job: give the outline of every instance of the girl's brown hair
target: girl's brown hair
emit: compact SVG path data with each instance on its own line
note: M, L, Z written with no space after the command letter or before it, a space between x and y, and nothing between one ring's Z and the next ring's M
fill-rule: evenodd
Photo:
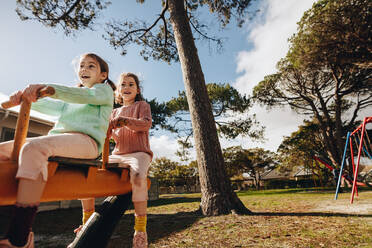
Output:
M100 83L106 83L110 85L114 92L116 90L116 86L115 85L109 78L109 69L108 65L105 60L104 60L99 56L93 53L87 53L82 55L81 54L80 58L89 57L95 59L98 63L100 67L100 71L102 72L106 72L107 74L107 78ZM80 83L79 82L78 87L82 87L84 86Z
M127 73L122 73L119 78L118 83L118 85L123 81L124 77L129 77L133 78L136 84L138 89L139 89L139 94L138 92L135 98L135 101L143 101L144 99L142 95L142 92L139 79L137 75L133 73L129 72ZM123 104L123 100L122 97L118 91L119 86L116 90L115 93L115 103L121 105Z

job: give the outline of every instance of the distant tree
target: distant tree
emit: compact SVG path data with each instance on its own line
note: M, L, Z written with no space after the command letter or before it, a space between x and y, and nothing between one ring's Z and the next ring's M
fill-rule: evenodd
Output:
M371 7L370 1L322 0L313 5L312 9L306 12L300 22L298 31L290 40L290 48L287 56L278 63L278 73L266 76L254 89L254 98L259 102L269 107L288 105L299 113L306 115L317 121L322 137L322 142L329 158L336 167L340 166L346 131L353 127L361 110L368 108L372 105L372 98L371 69L368 65L371 44L369 35L367 41L363 38L370 30L363 29L370 25L371 11L363 11ZM353 50L367 54L357 62L351 54Z
M181 165L179 163L166 158L167 157L160 157L162 158L157 158L151 163L150 172L149 172L151 176L155 177L158 181L160 186L175 186L175 183L176 179L174 174L176 167Z
M337 78L343 72L340 69L351 65L364 68L372 68L372 24L371 19L372 3L368 0L321 0L316 2L310 10L306 11L298 24L298 32L289 40L293 45L288 55L293 64L297 66L322 68L325 67L332 70Z
M149 100L146 99L146 102L150 104L151 109L152 121L152 127L150 128L157 130L162 129L166 129L170 131L174 131L173 127L168 124L168 119L171 114L171 111L167 108L166 103L162 103L158 102L156 98Z
M230 147L223 149L223 154L225 162L226 167L226 171L228 175L230 178L234 177L238 175L242 175L245 171L246 173L246 168L250 167L251 165L251 161L247 160L245 154L245 150L240 146L232 146L234 147Z
M329 176L331 172L323 166L319 167L314 159L314 156L317 156L324 160L327 156L326 150L324 147L322 140L322 135L320 131L319 127L316 123L308 121L304 121L304 124L299 126L298 130L294 132L289 136L285 136L277 151L279 160L279 169L282 171L293 171L297 166L302 166L306 169L311 171L313 175L319 179L323 178L324 171L328 171Z
M228 139L233 139L240 135L243 137L249 136L250 138L258 140L262 138L264 129L260 127L258 123L255 119L255 115L249 116L247 113L252 106L251 100L244 95L240 94L236 89L228 84L224 84L208 83L207 88L208 94L212 107L213 114L217 129L219 135ZM167 110L169 114L168 125L171 131L176 132L178 135L181 148L177 153L181 158L185 160L189 159L187 149L192 148L190 138L193 134L188 104L185 91L181 91L178 95L166 103Z
M244 149L240 146L235 146L224 149L223 153L230 177L239 174L246 173L254 179L254 183L257 189L259 189L261 181L262 174L276 167L278 163L276 157L275 153L270 151L259 148Z
M160 186L187 186L189 189L191 185L195 185L196 180L198 175L197 168L195 162L188 165L183 165L179 163L164 157L156 158L152 163L150 169L150 174L158 179Z
M216 14L221 26L225 27L230 21L232 17L236 17L239 26L246 20L246 16L251 0L241 0L237 1L225 0L161 0L163 8L160 14L152 24L148 24L143 21L113 21L107 27L107 38L111 45L122 50L122 54L126 53L127 46L134 43L142 47L140 54L146 59L151 58L168 62L180 61L181 65L194 134L195 146L197 154L202 195L201 200L201 210L204 215L214 215L227 214L232 212L241 213L250 213L231 188L230 180L226 177L224 162L211 107L199 58L197 52L194 35L214 41L220 44L220 40L209 36L203 31L208 28L198 20L194 14L199 7L208 6L211 13ZM100 10L107 6L108 1L70 0L61 1L53 0L17 0L17 12L22 19L35 19L47 26L55 27L60 25L67 35L82 28L91 28ZM139 4L145 0L137 0ZM32 17L23 13L28 12Z

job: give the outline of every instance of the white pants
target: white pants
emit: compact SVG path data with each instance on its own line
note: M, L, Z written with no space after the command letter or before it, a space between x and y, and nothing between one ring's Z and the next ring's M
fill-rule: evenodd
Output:
M52 156L59 156L72 158L95 159L98 155L97 143L90 136L80 133L65 133L63 134L45 136L41 136L33 138L28 138L20 150L19 159L19 165L16 178L25 178L33 180L36 180L41 173L44 181L47 181L48 173L48 158ZM9 141L7 142L0 143L0 159L3 160L10 158L13 148L14 141Z
M135 202L148 201L147 179L147 175L151 160L151 156L144 152L137 152L135 153L119 155L109 155L109 162L115 163L119 163L119 166L121 167L130 168L130 181L132 185L132 201Z

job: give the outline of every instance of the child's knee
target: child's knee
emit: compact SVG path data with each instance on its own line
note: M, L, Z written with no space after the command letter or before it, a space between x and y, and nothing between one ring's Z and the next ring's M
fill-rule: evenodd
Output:
M30 141L32 142L26 142L23 146L20 152L21 156L26 156L26 157L30 156L31 158L40 157L44 158L45 156L46 158L50 155L48 155L49 148L44 145L39 143L40 142L36 142Z
M132 182L133 186L138 187L143 187L146 181L146 178L144 178L140 177L140 173L136 172L138 173L135 173L132 179Z
M8 156L1 154L0 155L0 161L5 161L10 160L10 156L8 154Z
M132 172L131 176L132 192L132 201L135 202L147 201L148 197L147 181L147 177L137 172Z

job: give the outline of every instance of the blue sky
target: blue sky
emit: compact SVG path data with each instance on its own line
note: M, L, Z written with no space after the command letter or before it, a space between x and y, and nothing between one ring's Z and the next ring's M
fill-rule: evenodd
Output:
M72 86L76 84L76 77L71 61L84 52L94 52L101 56L109 63L111 79L115 81L121 72L133 72L139 75L142 81L143 93L147 99L156 98L160 101L168 101L184 89L180 64L176 63L171 65L158 61L144 61L139 55L137 46L129 46L127 56L121 56L119 50L114 50L102 36L102 29L105 22L114 18L134 20L144 18L150 21L157 17L161 10L160 1L149 0L143 5L137 4L135 0L116 1L100 14L94 31L88 30L78 32L74 37L66 37L61 30L48 28L35 21L20 21L15 11L15 1L5 0L0 9L0 30L2 39L0 41L0 70L2 77L0 92L8 95L15 91L23 88L30 83L58 83ZM278 60L285 55L288 48L287 40L296 30L296 25L305 10L311 7L314 0L260 0L258 7L262 11L242 29L230 24L225 30L219 30L216 19L206 10L201 10L198 14L200 18L210 24L212 34L224 38L225 42L221 51L217 52L213 45L209 46L207 42L198 42L197 46L206 82L231 83L243 94L249 94L251 90L265 75L275 72L275 65ZM222 146L241 145L246 148L257 146L275 150L280 143L283 135L288 135L295 130L304 118L289 111L279 110L268 112L264 109L256 107L252 110L257 114L260 122L267 126L266 143L255 143L248 139L240 137L232 141L220 139ZM170 136L160 132L151 137L151 145L156 157L165 156L175 159L176 141Z
M130 46L126 56L121 56L119 50L115 50L101 37L103 33L102 28L105 22L114 18L124 18L132 20L141 18L145 16L148 21L154 20L161 9L160 1L148 1L143 5L138 4L133 0L114 3L101 13L94 31L88 30L79 32L73 37L66 37L61 30L48 28L35 21L20 21L15 11L15 1L5 1L0 11L0 29L3 38L0 42L0 50L2 57L0 64L5 85L0 88L3 93L8 94L25 86L29 83L44 82L54 82L74 85L76 80L75 74L71 65L72 59L84 52L95 52L104 58L109 62L112 80L116 80L121 72L130 71L139 74L143 82L144 96L148 98L156 98L161 101L166 101L177 95L178 91L184 89L180 65L176 63L171 65L163 62L151 60L147 62L140 57L136 46ZM247 47L243 30L237 33L235 27L229 28L225 31L220 32L220 36L227 38L222 52L217 54L214 48L210 49L206 41L199 44L199 54L207 82L231 82L235 76L235 58L241 47Z

